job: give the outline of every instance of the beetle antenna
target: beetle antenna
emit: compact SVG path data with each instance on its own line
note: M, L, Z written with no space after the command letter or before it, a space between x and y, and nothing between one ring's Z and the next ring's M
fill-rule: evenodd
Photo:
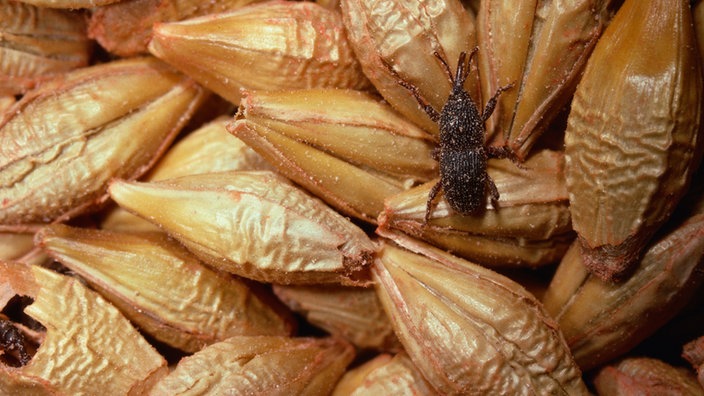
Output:
M478 46L476 46L470 51L468 65L472 66L471 65L472 61L477 53L478 53Z
M445 59L444 59L438 51L436 51L432 54L439 60L443 69L449 80L453 85L455 80L455 79L449 66Z
M476 45L471 51L469 54L469 58L467 62L467 68L462 80L464 82L470 73L472 62L479 49Z
M467 54L465 51L461 52L459 57L458 62L454 83L461 86L463 85L469 73L468 74L469 67L468 63L465 70L465 61ZM471 60L471 53L470 55L470 62Z

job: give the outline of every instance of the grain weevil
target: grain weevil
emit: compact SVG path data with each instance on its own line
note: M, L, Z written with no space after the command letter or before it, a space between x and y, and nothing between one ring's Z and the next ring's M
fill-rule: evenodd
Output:
M439 125L439 144L434 153L435 160L439 161L440 181L432 187L428 197L424 219L427 224L436 197L442 190L449 205L453 210L465 215L474 214L481 210L486 200L487 188L494 205L499 198L499 193L493 181L487 173L487 158L510 158L516 162L515 157L508 147L485 146L486 129L484 123L492 114L499 96L503 92L513 87L513 83L500 87L486 105L484 110L481 114L474 101L463 86L469 74L472 60L479 48L475 47L470 53L467 61L467 52L460 53L456 73L454 77L448 64L437 51L433 54L439 60L451 83L451 92L440 113L421 96L417 87L399 77L397 82L410 91L413 96L432 121Z

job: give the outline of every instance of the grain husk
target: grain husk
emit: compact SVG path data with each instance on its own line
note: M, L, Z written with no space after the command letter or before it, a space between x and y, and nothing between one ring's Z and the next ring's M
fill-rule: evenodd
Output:
M393 356L388 354L382 354L347 372L340 380L331 395L336 396L389 395L407 396L424 395L430 396L438 394L434 389L423 377L406 353L402 352Z
M262 157L240 140L228 133L225 126L231 119L227 116L220 116L189 133L171 147L146 175L143 181L158 181L187 175L236 170L274 170ZM101 228L119 231L157 231L158 227L139 217L134 215L119 207L115 207L109 211L101 221Z
M91 54L91 45L86 35L84 18L80 13L44 8L21 2L2 0L0 4L0 34L3 38L0 42L0 96L21 94L32 88L38 83L48 79L52 76L64 73L87 65Z
M88 289L77 279L58 274L44 268L16 263L0 262L0 280L3 292L0 298L4 305L10 297L17 294L33 297L34 303L24 309L26 313L46 327L46 335L36 353L27 365L17 368L0 365L0 391L5 394L29 391L39 394L92 394L98 389L109 394L134 395L144 394L168 372L164 358L145 340L119 311L95 292Z
M293 311L303 315L308 323L318 327L335 336L345 339L360 349L371 349L385 351L397 351L402 349L389 320L373 288L349 287L335 285L331 286L300 286L274 285L273 290L277 297L282 301Z
M528 158L533 145L571 98L589 56L609 20L610 0L593 0L521 1L490 0L482 2L477 18L477 32L480 49L478 54L483 96L488 99L502 86L513 83L514 87L500 95L494 115L488 120L488 138L499 146L507 144L520 159Z
M247 337L240 335L212 345L189 357L182 359L172 373L157 384L151 392L153 396L168 396L205 394L282 395L322 395L329 394L349 363L354 359L354 349L343 340L330 338Z
M657 359L645 357L629 357L603 367L597 374L594 380L596 390L600 396L612 396L641 394L664 395L684 395L699 396L704 395L704 391L691 373L685 369L673 366Z
M161 342L190 353L197 351L208 345L236 335L289 335L292 331L291 319L281 314L240 279L214 271L204 265L184 248L161 233L125 233L85 229L60 225L43 228L36 236L37 244L55 259L85 279L95 289L122 311L124 315L142 330Z
M565 138L566 171L573 225L579 236L585 265L604 280L617 280L625 278L638 262L649 240L669 216L686 189L692 173L700 161L701 147L698 137L702 104L702 75L689 2L680 0L670 2L626 0L602 36L589 60L571 106Z
M365 89L369 84L348 43L340 15L336 12L310 2L291 2L275 0L251 5L234 11L194 18L179 22L155 24L149 52L173 65L216 93L234 104L240 103L240 88L270 90L301 89L319 87Z
M704 336L701 336L687 343L683 346L682 357L686 359L692 366L696 372L698 381L704 388Z
M557 325L548 315L538 300L522 287L504 276L399 234L384 234L403 246L397 247L388 241L384 242L373 268L373 274L379 296L399 338L413 362L437 391L442 394L482 395L487 394L531 394L544 392L550 394L587 394L586 386Z
M365 274L376 247L362 230L315 198L294 187L285 179L270 172L243 171L202 174L148 183L117 180L110 185L110 196L121 206L155 224L183 244L204 262L218 269L259 281L287 284L344 283L354 285L367 283Z
M357 91L316 89L272 93L256 92L245 92L236 120L227 129L255 150L281 173L302 186L344 214L373 223L381 211L384 199L408 188L418 182L428 180L436 171L437 165L432 156L432 146L429 135L397 115L392 109L369 95Z
M105 6L97 7L92 10L88 26L88 35L109 52L122 57L141 55L148 53L147 47L152 35L152 26L156 23L176 21L198 16L225 12L243 7L258 0L230 0L218 1L180 0L124 0Z
M557 321L574 355L575 359L582 369L589 370L625 353L652 334L675 315L688 301L704 278L701 268L704 251L704 214L696 214L649 247L635 271L626 281L616 284L604 281L584 267L578 244L574 245L562 260L543 299L546 308Z
M384 2L368 2L360 0L342 0L340 4L345 25L352 46L365 74L383 97L398 111L408 119L427 131L437 135L437 126L420 107L408 90L399 84L399 79L416 86L421 97L438 111L442 108L450 92L450 83L442 65L434 55L435 51L454 69L461 52L471 50L476 44L474 15L466 11L458 0L444 0L431 3L408 1ZM479 82L474 74L466 83L466 87L473 95L475 101L479 101Z
M151 57L111 62L78 70L56 79L28 93L10 109L0 123L0 230L65 220L100 206L107 198L106 187L112 177L134 179L145 173L165 150L198 106L205 93L198 85L161 62ZM86 107L86 99L95 105Z

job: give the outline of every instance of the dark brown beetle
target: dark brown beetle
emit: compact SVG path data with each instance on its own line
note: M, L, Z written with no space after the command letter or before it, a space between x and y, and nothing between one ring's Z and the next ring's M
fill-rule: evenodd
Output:
M409 90L421 107L439 127L439 144L434 154L440 165L440 181L434 185L428 196L425 218L427 224L437 194L442 190L449 205L454 211L465 215L474 214L481 210L486 201L486 193L488 188L493 203L499 199L499 193L494 183L487 173L487 158L511 158L515 161L513 154L507 147L484 146L486 131L484 124L493 112L499 95L504 91L511 88L513 83L500 88L488 102L481 115L475 103L463 86L469 74L471 62L478 49L476 46L470 53L468 62L466 52L460 53L456 74L454 78L446 61L437 52L433 53L441 63L452 85L451 93L441 111L437 111L421 96L417 87L399 78L399 84Z

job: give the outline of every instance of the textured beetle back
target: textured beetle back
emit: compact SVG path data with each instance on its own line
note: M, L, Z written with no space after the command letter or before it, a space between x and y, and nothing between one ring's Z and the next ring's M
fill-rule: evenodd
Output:
M486 203L486 156L483 149L464 151L446 150L442 152L440 163L441 182L447 202L453 210L462 214L470 214L475 213Z

